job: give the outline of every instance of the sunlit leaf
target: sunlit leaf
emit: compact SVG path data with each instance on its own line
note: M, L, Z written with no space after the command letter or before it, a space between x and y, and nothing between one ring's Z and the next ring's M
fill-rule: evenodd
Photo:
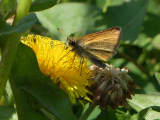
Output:
M109 7L108 6L107 13L103 13L102 10L90 5L79 3L69 3L59 4L52 8L48 10L38 13L37 12L37 16L39 20L44 27L49 30L51 36L55 38L59 38L60 40L64 40L66 36L62 35L56 28L58 27L68 35L69 35L76 32L82 32L82 35L84 35L102 30L106 29L110 27L118 26L122 27L122 40L130 42L134 41L137 37L138 35L146 13L148 2L148 0L141 0L128 5L117 6L113 6Z
M129 100L129 105L138 112L146 108L152 108L152 110L147 114L145 118L148 120L151 119L159 119L160 117L160 109L159 105L160 107L160 101L159 103L160 99L160 96L153 95L141 94L137 94L131 98L133 99L131 100Z
M160 86L160 73L156 72L155 71L155 75L157 80Z
M147 108L142 110L141 111L131 117L132 118L128 120L144 120L145 116L152 110L151 108Z

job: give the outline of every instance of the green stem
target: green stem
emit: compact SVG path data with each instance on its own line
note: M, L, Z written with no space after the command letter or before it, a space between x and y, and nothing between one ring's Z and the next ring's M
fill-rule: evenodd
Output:
M5 99L3 95L0 102L0 106L5 105Z
M107 0L103 8L103 13L106 13L107 11L108 6L110 6L111 2L111 0Z
M86 111L85 111L79 119L80 120L86 120L95 108L96 106L92 104L90 104Z
M27 15L28 15L28 14L32 0L19 0L19 3L17 8L16 15L13 25L14 25L23 17Z
M3 52L2 57L0 64L0 99L2 98L3 92L4 92L7 80L8 80L11 69L15 56L17 52L20 41L21 34L19 33L12 33L8 38L8 40L5 47ZM27 15L29 11L31 3L32 0L19 0L19 2L16 12L16 14L13 24L14 25L23 17Z

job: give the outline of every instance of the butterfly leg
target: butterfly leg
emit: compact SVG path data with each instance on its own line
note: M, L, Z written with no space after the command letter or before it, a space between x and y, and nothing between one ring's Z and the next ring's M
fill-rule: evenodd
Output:
M66 54L59 59L59 62L66 56L69 54L70 50L66 53Z
M72 63L73 64L75 60L76 54L74 54L73 59L71 65L72 67Z
M80 77L82 74L82 69L84 61L84 58L81 57L80 62L80 68L81 72L80 73Z

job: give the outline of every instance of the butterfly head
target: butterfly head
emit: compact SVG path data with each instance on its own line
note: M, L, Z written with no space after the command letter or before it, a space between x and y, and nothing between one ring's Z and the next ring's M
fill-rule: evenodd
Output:
M67 41L66 41L68 46L71 47L75 47L76 45L76 41L74 37L67 37Z
M77 38L73 37L68 37L63 31L58 28L57 29L57 30L64 34L66 36L67 36L66 44L69 45L67 46L74 48L72 47L76 47L77 42Z

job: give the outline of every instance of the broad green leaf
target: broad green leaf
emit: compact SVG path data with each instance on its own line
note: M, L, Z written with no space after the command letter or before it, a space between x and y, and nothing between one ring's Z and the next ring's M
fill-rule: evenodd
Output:
M160 86L160 73L156 72L155 71L155 75L157 80Z
M101 14L101 12L99 9L92 6L80 3L62 3L64 4L59 4L52 8L41 12L36 13L39 20L44 27L48 30L49 30L50 34L52 37L57 38L61 40L65 40L66 36L64 35L56 29L58 28L65 32L68 36L76 32L82 32L82 36L83 35L90 32L91 31L96 31L94 26L95 22L98 18L99 14Z
M71 103L68 96L56 85L47 77L41 73L38 67L38 65L34 52L28 47L22 44L20 44L18 52L14 63L12 68L11 87L14 87L13 92L16 103L17 109L21 112L18 112L18 115L22 118L20 119L26 120L30 119L30 120L34 119L43 120L48 120L50 116L44 116L46 115L42 114L42 110L48 112L53 115L57 118L61 120L75 120L76 118L73 114L71 108ZM40 111L38 112L34 111L36 110ZM24 115L22 114L25 113Z
M138 1L128 5L124 5L120 6L110 7L108 8L108 12L106 14L106 20L108 21L109 27L110 27L116 24L117 25L122 27L122 40L127 41L129 43L134 41L137 37L140 31L141 26L144 20L144 16L145 17L148 4L149 0L138 0Z
M16 111L15 108L11 107L4 106L0 106L0 120L17 120L18 119L16 115Z
M153 95L141 94L137 94L134 96L132 96L132 100L127 100L130 102L128 102L130 106L138 112L146 108L148 108L153 107L151 108L154 110L152 110L147 114L145 118L147 119L145 120L149 120L158 119L160 118L160 109L159 105L160 107L160 101L159 103L160 99L160 96ZM154 109L152 108L156 108L157 109Z
M82 35L84 35L95 32L99 31L104 30L110 27L118 26L122 27L122 39L125 41L131 42L135 40L136 39L138 35L143 21L146 14L147 7L148 3L148 0L140 0L138 1L128 5L114 6L108 7L107 11L108 12L104 14L101 10L97 8L87 4L77 3L67 3L59 4L52 8L41 12L36 13L39 20L44 27L49 31L51 36L55 38L57 38L61 40L65 40L66 36L59 32L57 29L58 28L65 32L68 36L73 33L78 32L82 32Z
M15 32L22 33L27 31L37 20L36 15L33 13L29 14L29 15L22 18L14 27L8 26L6 26L2 28L0 28L0 34L10 34Z
M41 71L38 71L38 66L35 55L34 54L32 50L21 43L19 47L15 61L12 67L11 74L10 82L16 105L17 115L18 113L18 118L21 120L26 120L31 119L29 120L35 119L44 120L49 120L48 117L39 112L39 113L35 111L32 104L31 105L32 101L29 99L31 99L24 90L21 89L26 85L32 85L32 84L29 80L37 81L36 80L34 77ZM30 77L33 76L32 78ZM36 87L35 85L34 87ZM32 79L29 79L30 78ZM38 86L38 83L37 84Z
M36 0L31 4L30 11L31 12L36 12L40 11L51 8L52 7L57 4L58 0Z
M145 116L152 110L151 108L147 108L145 109L144 109L139 112L131 117L132 118L127 120L144 120Z
M159 34L160 32L160 27L157 26L160 26L160 21L159 23L160 19L160 16L156 15L152 13L148 12L147 15L147 16L144 22L142 32L146 34L147 37L151 37L152 38Z

